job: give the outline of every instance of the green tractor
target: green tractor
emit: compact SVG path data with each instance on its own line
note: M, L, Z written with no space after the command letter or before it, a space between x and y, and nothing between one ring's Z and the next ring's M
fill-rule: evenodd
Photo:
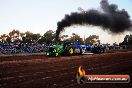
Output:
M46 53L47 56L57 56L55 57L62 55L68 55L66 56L70 55L74 55L75 53L82 54L82 50L83 49L79 48L78 49L73 46L73 45L69 43L66 43L62 44L55 44L49 47L48 51Z

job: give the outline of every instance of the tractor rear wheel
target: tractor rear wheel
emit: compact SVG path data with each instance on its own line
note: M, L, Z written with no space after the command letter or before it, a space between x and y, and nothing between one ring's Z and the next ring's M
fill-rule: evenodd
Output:
M80 53L78 54L82 55L82 49L80 47Z

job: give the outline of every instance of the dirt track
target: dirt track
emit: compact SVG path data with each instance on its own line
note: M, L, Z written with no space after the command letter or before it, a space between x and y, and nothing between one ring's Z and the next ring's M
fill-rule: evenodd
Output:
M130 52L120 52L110 53L91 55L76 56L68 57L61 57L57 58L41 56L26 56L20 57L22 56L12 57L1 57L0 60L0 88L132 88L132 82L125 84L92 84L78 85L76 81L76 74L79 66L82 65L85 70L86 70L86 74L127 74L131 76L132 76L132 51L128 51Z

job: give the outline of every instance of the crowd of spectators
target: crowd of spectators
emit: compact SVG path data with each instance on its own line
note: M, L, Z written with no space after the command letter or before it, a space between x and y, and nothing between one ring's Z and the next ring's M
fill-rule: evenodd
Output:
M26 53L38 53L45 52L48 48L48 46L45 42L45 44L31 43L6 43L0 42L0 54L11 54Z

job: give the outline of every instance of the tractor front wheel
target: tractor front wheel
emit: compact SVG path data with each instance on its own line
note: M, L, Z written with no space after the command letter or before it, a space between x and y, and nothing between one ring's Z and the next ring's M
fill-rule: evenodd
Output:
M73 55L74 53L74 49L71 47L69 47L67 52L69 56L70 55Z

